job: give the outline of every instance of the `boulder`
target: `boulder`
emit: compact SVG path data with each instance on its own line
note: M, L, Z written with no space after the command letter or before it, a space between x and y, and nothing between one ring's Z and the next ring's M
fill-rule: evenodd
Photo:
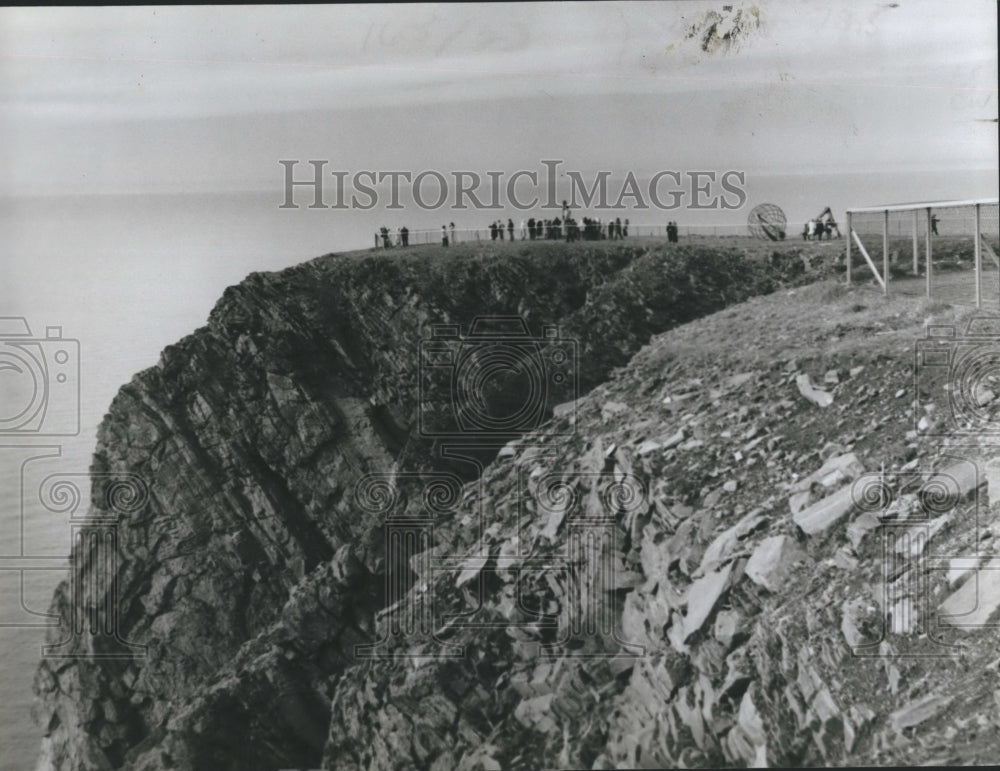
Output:
M830 406L834 400L833 396L827 391L816 388L807 374L801 374L796 377L796 384L801 395L814 404L823 408Z

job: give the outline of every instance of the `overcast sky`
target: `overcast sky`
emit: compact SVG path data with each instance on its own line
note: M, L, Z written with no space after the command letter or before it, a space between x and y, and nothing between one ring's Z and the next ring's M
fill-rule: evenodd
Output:
M648 172L664 169L737 169L776 174L852 171L878 172L996 169L997 161L997 99L996 3L992 0L868 2L761 2L702 2L493 5L0 9L0 194L267 189L281 185L280 159L326 159L342 169L533 169L545 158L561 158L572 168ZM718 12L723 34L740 12L738 43L706 52L691 27L704 31L710 12Z

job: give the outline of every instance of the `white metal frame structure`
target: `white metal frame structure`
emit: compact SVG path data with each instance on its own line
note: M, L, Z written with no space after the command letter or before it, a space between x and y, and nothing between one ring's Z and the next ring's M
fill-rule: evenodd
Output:
M983 206L998 206L1000 198L985 199L924 202L848 209L846 215L846 280L849 285L852 279L852 239L860 251L885 295L889 294L889 212L913 211L912 229L913 267L914 274L919 273L919 238L920 220L923 219L925 248L926 296L931 297L932 255L932 213L934 209L971 207L974 212L974 231L970 234L974 241L975 281L975 303L977 308L982 308L982 290L981 279L982 253L985 248L994 261L1000 265L1000 260L982 234L981 223L981 210ZM878 269L852 225L852 216L860 214L882 214L882 274Z

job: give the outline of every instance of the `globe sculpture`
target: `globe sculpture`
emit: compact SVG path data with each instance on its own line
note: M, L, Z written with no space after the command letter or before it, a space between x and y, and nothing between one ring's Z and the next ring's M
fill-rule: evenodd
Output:
M785 240L787 220L785 215L781 208L774 204L764 203L753 208L748 217L748 225L751 235L757 238L775 241Z

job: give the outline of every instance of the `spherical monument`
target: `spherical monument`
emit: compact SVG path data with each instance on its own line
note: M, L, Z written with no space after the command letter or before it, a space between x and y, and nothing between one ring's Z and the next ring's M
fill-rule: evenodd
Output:
M752 236L762 239L769 239L773 241L785 240L787 220L785 215L781 208L773 204L764 203L753 208L748 217L748 227Z

